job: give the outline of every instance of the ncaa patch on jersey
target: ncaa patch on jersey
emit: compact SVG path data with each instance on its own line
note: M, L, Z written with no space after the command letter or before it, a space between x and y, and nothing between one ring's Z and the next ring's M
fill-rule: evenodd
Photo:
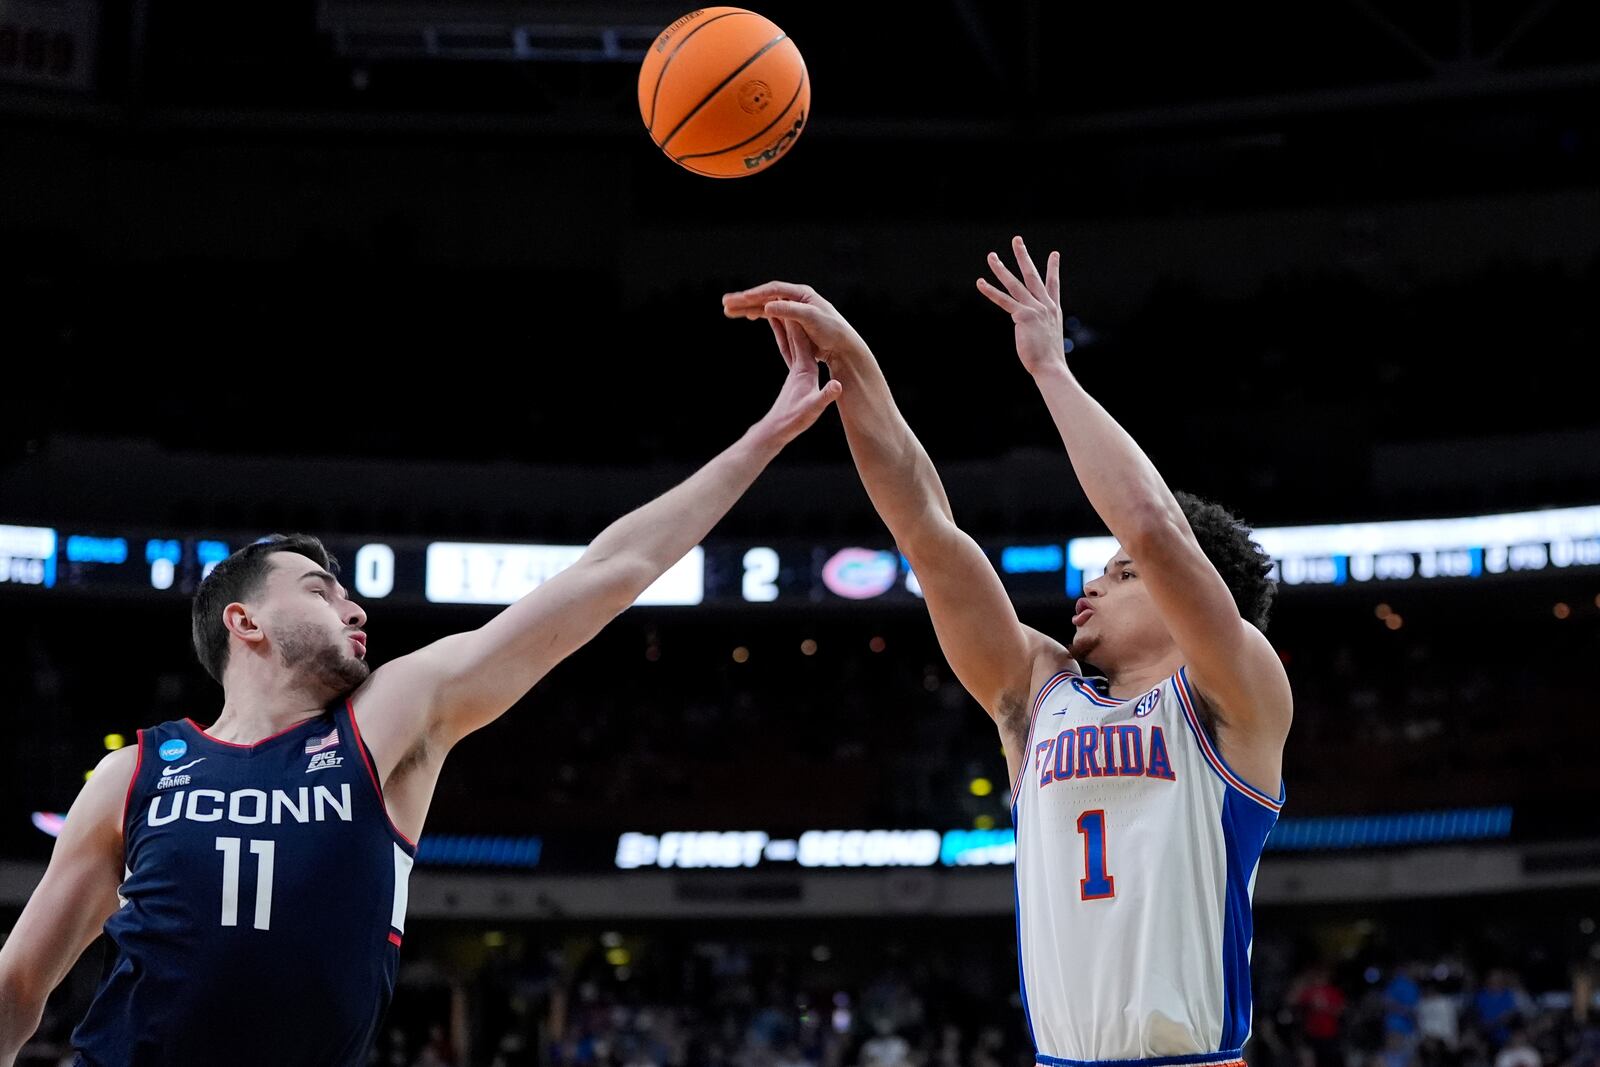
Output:
M180 739L173 739L162 743L158 750L159 756L166 761L175 761L184 756L188 750L188 746L186 742Z

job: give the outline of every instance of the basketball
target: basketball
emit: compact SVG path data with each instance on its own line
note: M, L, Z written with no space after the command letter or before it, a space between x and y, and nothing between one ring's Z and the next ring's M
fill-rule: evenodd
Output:
M638 87L641 116L654 142L676 163L698 174L720 178L742 177L763 171L789 151L808 121L810 86L804 61L796 45L777 25L757 13L734 7L710 7L690 12L667 26L651 45L641 66Z

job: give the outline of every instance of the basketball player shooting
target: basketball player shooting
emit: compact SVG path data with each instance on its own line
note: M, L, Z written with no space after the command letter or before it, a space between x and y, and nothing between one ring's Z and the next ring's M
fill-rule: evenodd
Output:
M461 738L495 720L554 666L589 640L697 543L787 443L811 425L842 390L836 381L820 388L817 362L795 356L775 404L741 439L680 485L604 529L576 562L474 631L455 634L368 672L365 614L338 582L334 564L316 538L272 538L237 551L205 578L193 602L192 636L200 661L224 689L224 706L210 729L184 719L141 731L138 745L105 756L73 805L45 874L0 953L0 1065L8 1066L39 1022L46 997L104 925L114 959L73 1041L80 1067L323 1067L364 1064L394 986L415 849L445 757Z
M955 673L999 729L1013 785L1020 978L1024 1010L1039 1065L1219 1065L1240 1062L1251 1025L1251 898L1259 855L1282 803L1281 758L1293 710L1288 679L1264 632L1273 595L1269 561L1240 522L1219 506L1171 491L1135 442L1081 386L1064 360L1058 255L1052 252L1041 277L1019 236L1014 241L1016 274L992 253L987 261L999 285L980 279L978 290L1013 319L1017 354L1045 400L1084 493L1119 545L1102 575L1086 583L1069 645L1022 624L995 571L977 544L957 526L936 470L896 406L872 351L834 307L809 287L776 282L724 297L725 315L770 320L787 359L820 359L846 388L839 405L849 445L870 498L918 577L940 644Z

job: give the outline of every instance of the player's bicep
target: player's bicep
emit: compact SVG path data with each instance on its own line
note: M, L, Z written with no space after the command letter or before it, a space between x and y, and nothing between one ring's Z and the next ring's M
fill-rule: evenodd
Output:
M128 787L137 763L137 750L125 749L105 757L71 807L45 873L0 952L0 975L22 982L31 995L42 998L59 983L118 906L118 890L123 874L122 818Z
M1014 702L1026 699L1042 635L1023 625L996 571L978 545L965 533L951 524L941 538L911 562L927 603L940 646L959 681L1002 727ZM1057 656L1065 656L1064 650L1056 648Z
M554 666L584 644L629 604L642 581L630 560L580 560L476 629L448 636L376 671L359 699L384 706L390 730L414 735L410 744L431 735L448 745L499 717ZM411 745L404 739L395 747L408 751Z

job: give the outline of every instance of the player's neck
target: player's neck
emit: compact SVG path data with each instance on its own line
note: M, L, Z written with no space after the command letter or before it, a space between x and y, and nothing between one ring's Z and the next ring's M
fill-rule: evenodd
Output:
M1105 667L1109 695L1118 699L1127 699L1148 692L1174 674L1183 665L1181 655L1175 649L1158 657Z
M277 680L230 679L223 708L207 731L213 738L239 744L252 744L282 732L321 714L326 702L317 694L307 693L300 687Z

